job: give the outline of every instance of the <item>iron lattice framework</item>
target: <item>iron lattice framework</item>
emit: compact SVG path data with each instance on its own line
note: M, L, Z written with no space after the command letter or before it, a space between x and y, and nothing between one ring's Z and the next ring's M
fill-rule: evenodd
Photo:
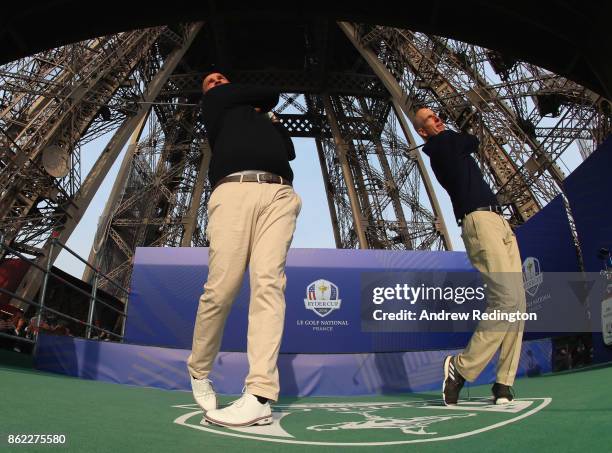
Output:
M515 221L519 223L526 220L561 192L561 185L564 175L556 162L569 146L579 140L580 145L591 151L611 130L610 101L568 80L530 64L508 59L496 52L452 40L390 27L343 25L348 34L352 35L363 48L371 51L400 87L409 108L418 105L428 106L441 115L458 130L468 131L478 136L481 144L478 160L492 187L496 187L500 199L508 204Z
M61 228L65 219L67 206L75 203L81 194L80 147L114 129L137 113L145 89L159 70L178 36L167 27L135 31L94 39L45 52L7 65L0 70L1 111L0 116L0 208L1 215L0 226L8 240L22 246L36 246L47 239L51 230Z
M136 246L206 246L206 204L211 191L206 172L211 154L197 104L202 73L216 60L228 65L232 81L270 86L284 93L276 113L293 137L313 137L322 172L335 241L339 248L452 249L443 217L424 162L409 125L417 105L426 105L439 112L454 129L475 133L482 143L476 160L516 224L525 221L562 191L563 172L558 164L560 156L573 145L585 155L604 139L611 129L610 103L587 89L533 65L508 59L496 52L452 40L396 28L343 23L316 22L299 25L304 33L286 40L302 44L283 67L283 57L273 56L280 64L255 66L250 60L232 55L228 33L219 21L133 31L77 43L22 59L0 68L0 228L15 247L46 261L50 231L60 231L60 241L68 239L122 148L128 143L126 154L100 222L89 259L127 288ZM113 134L85 181L81 179L80 154L83 144ZM37 288L37 279L28 273L21 288L22 295L31 297ZM250 61L245 68L231 62Z
M445 249L445 243L435 216L422 195L426 191L416 153L412 151L390 100L342 95L328 96L310 95L307 103L311 111L325 114L330 130L322 129L316 136L317 147L327 187L332 223L336 232L337 247L348 248L414 249Z
M206 176L207 163L210 157L210 149L201 125L197 123L197 111L191 107L165 105L155 107L146 125L149 132L144 139L129 149L129 170L125 185L109 211L100 220L100 227L94 243L92 258L97 259L97 264L108 273L109 278L128 286L135 250L138 246L161 247L177 247L183 245L205 246L204 227L207 199L201 200L204 193L208 196L210 192ZM102 280L99 287L112 291L113 286Z

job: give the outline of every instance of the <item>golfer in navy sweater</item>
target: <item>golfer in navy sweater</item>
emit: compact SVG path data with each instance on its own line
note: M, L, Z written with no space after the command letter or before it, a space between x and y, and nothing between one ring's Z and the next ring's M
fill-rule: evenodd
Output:
M526 304L522 280L522 265L516 238L509 224L501 215L501 208L495 196L486 182L472 155L478 151L479 142L475 136L448 130L438 116L429 108L419 108L415 113L414 127L426 143L422 151L428 155L435 176L450 196L455 216L462 229L461 235L469 258L473 266L480 272L487 287L487 311L524 312ZM465 350L457 355L445 357L444 366L443 397L446 405L456 404L465 381L474 381L499 349L500 354L496 374L496 381L491 389L495 404L505 404L513 399L510 389L514 381L519 362L523 332L524 321L481 320Z

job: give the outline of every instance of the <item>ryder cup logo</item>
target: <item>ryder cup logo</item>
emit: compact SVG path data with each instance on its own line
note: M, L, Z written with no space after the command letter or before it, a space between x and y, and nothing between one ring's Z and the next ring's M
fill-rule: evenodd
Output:
M339 294L338 287L334 284L326 280L320 279L311 283L307 288L306 297L304 300L306 309L311 310L318 314L320 317L324 317L334 310L339 309L341 304L341 299L338 298Z
M540 264L538 259L533 257L528 257L524 262L522 267L523 273L523 279L525 291L531 296L533 297L536 293L539 287L543 281L543 275L541 269Z

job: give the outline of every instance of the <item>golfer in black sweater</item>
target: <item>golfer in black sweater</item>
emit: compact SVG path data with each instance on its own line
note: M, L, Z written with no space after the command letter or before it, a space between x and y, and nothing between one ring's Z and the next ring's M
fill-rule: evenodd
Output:
M277 362L284 322L285 306L284 294L286 279L284 271L286 258L301 206L301 200L292 187L293 173L288 162L296 157L289 135L271 111L279 100L279 94L269 89L232 84L222 73L210 73L203 80L202 116L212 151L209 178L213 191L208 203L209 273L199 304L195 323L192 350L188 363L194 397L203 410L207 421L218 425L231 427L267 424L273 422L269 400L276 401L279 393ZM243 396L228 407L217 409L215 392L208 377L221 343L224 325L232 303L240 288L247 265L249 266L251 292L247 338L248 373Z

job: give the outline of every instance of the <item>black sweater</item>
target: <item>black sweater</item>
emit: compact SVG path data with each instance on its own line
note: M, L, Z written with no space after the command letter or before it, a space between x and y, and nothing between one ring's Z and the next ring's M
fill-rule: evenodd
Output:
M430 157L432 170L440 183L450 196L456 218L461 219L467 214L480 207L499 204L493 192L484 179L480 169L471 155L478 150L479 140L473 135L447 130L430 138L423 148L423 152Z
M212 152L208 178L213 187L220 179L229 174L244 170L260 170L276 174L289 181L293 181L293 173L288 162L296 157L292 142L285 128L279 123L272 123L267 114L278 102L279 94L269 89L228 83L212 88L201 98L202 114ZM255 112L255 107L259 108L260 112Z

